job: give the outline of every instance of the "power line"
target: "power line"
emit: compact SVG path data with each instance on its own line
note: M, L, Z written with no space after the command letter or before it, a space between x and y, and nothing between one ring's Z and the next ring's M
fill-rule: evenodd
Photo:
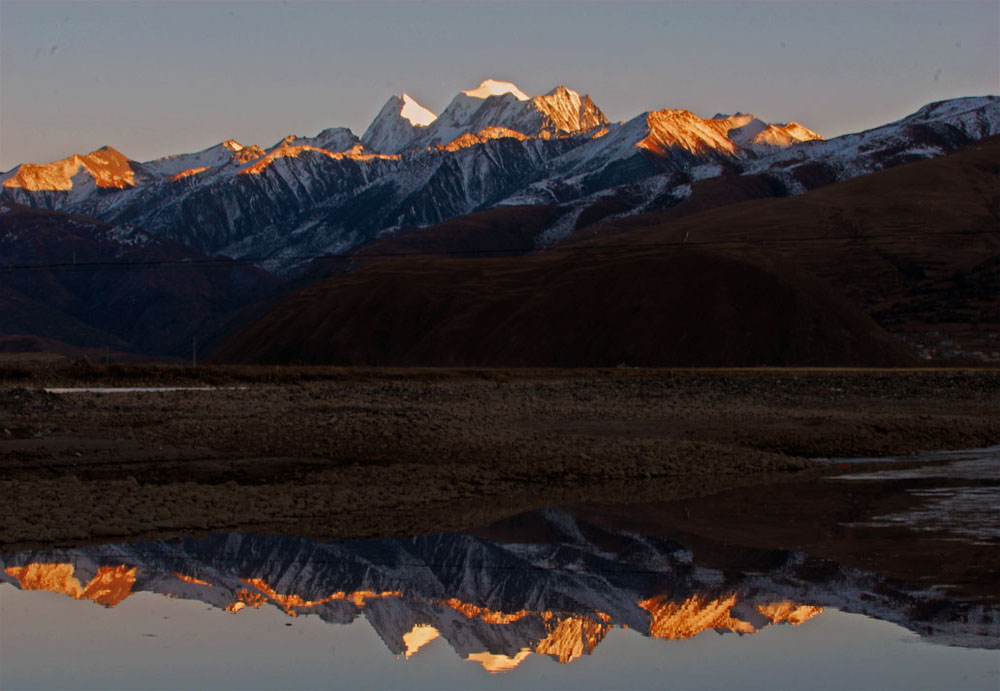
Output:
M743 237L703 241L691 240L689 230L680 240L667 242L615 244L570 244L538 248L516 247L483 249L401 252L366 252L354 250L350 252L277 256L229 258L225 257L188 258L171 260L62 262L27 264L7 263L5 272L0 264L0 273L45 270L70 273L87 271L168 267L218 268L234 268L238 266L255 266L262 263L278 261L289 262L408 258L492 257L526 255L538 256L545 251L578 253L595 252L625 252L664 248L745 247L780 249L784 246L809 243L864 243L870 240L886 240L912 242L914 237L979 236L994 236L1000 242L1000 231L986 230L929 231L907 234L898 232L847 236L789 236L756 240L749 234ZM641 226L631 232L642 232Z

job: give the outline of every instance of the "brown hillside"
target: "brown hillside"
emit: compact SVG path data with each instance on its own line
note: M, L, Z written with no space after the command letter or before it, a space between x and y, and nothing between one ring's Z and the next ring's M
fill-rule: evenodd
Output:
M227 341L212 357L218 362L402 365L501 365L566 366L603 365L897 364L908 361L903 348L865 316L824 285L761 251L743 255L702 249L672 247L594 252L554 251L523 258L495 259L402 259L384 262L353 274L332 278L307 288Z
M796 197L748 201L686 215L682 208L604 223L577 236L578 244L708 244L713 247L757 247L776 253L841 290L885 328L906 338L913 348L935 356L980 352L987 358L1000 349L1000 137L992 137L946 157L907 164L818 189ZM692 199L697 199L701 183L694 183ZM709 191L717 194L719 181L703 181L715 186Z

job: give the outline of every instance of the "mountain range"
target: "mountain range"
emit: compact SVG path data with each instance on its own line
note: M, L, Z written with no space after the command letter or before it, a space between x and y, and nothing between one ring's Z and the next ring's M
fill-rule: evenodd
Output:
M561 86L531 98L514 84L488 79L475 88L458 93L438 116L404 93L390 98L360 138L347 128L331 127L312 137L290 135L268 147L244 145L230 139L202 151L138 163L111 147L45 164L26 163L0 175L0 201L18 213L0 215L7 242L2 256L11 271L24 265L73 263L65 242L51 243L46 253L27 255L15 248L25 238L19 227L29 206L147 234L196 263L221 257L248 263L285 281L285 295L326 275L364 267L380 254L411 253L523 254L569 244L608 229L645 226L657 214L668 220L758 198L787 197L903 164L945 156L1000 132L1000 98L991 95L933 103L892 124L827 140L797 122L769 123L745 112L701 117L685 110L652 110L623 122L610 122L590 97ZM245 310L275 283L259 276L260 285L235 300L220 300L218 314L242 311L245 320L263 311ZM181 346L158 347L114 334L103 345L130 351L176 353ZM89 346L102 338L80 340L59 327L38 335ZM18 292L51 307L45 289L20 282ZM473 231L464 219L492 212L491 231ZM235 328L213 313L211 333L232 333ZM90 254L112 257L117 251L103 246ZM188 330L212 338L203 326ZM29 334L38 330L20 319Z
M406 94L391 97L360 139L346 128L330 128L313 137L288 136L267 148L228 140L202 151L138 163L110 147L47 164L24 164L0 176L3 200L91 216L110 223L130 223L207 253L248 260L284 275L300 270L310 256L343 252L374 240L498 205L555 203L562 212L539 241L548 244L579 228L579 216L608 196L634 196L629 213L670 206L686 198L691 181L733 173L766 176L782 195L915 159L936 156L1000 130L1000 100L988 96L930 105L894 124L825 142L817 134L796 123L772 124L747 114L700 117L686 110L649 111L625 122L611 123L589 97L563 87L530 99L514 85L487 79L476 89L460 92L437 117Z
M316 542L301 538L228 534L176 541L97 546L80 549L0 555L0 580L25 590L50 590L112 608L138 591L201 601L225 616L251 608L277 607L291 617L314 615L332 625L347 624L364 615L392 654L412 657L429 641L443 637L459 656L494 672L510 671L531 654L545 655L565 665L594 652L611 629L625 627L666 643L690 638L708 630L749 636L775 624L800 625L831 607L864 614L904 626L932 642L976 648L997 648L997 622L992 608L950 597L943 590L910 586L794 552L778 552L726 569L703 567L688 548L672 539L614 529L561 510L547 509L509 520L504 540L455 533L395 539Z

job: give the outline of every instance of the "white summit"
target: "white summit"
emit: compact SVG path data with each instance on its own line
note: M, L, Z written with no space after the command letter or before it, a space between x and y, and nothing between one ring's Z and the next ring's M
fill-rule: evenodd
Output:
M510 93L516 97L519 101L526 101L530 98L513 83L494 80L492 79L486 79L475 89L463 91L462 93L468 96L481 99L485 99L491 96L497 96Z
M418 126L426 126L433 122L437 117L435 114L420 104L407 94L403 92L402 97L403 104L399 114L413 125Z
M435 122L437 116L406 93L399 95L393 95L385 104L362 136L360 140L366 148L379 153L395 154L409 149L412 142L419 132Z

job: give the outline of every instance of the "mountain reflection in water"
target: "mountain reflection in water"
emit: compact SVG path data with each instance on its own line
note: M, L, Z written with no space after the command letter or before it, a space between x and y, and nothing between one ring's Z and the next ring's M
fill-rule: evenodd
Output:
M408 659L440 637L462 657L492 672L510 671L532 655L546 655L564 664L594 652L612 628L623 627L665 641L691 638L707 630L747 635L777 624L798 626L832 607L899 623L933 642L979 648L1000 648L995 613L979 606L950 602L940 591L912 591L873 575L814 560L797 553L777 553L769 571L722 571L693 564L692 554L677 542L602 527L557 510L544 510L521 519L534 535L546 535L545 542L500 541L462 534L443 534L416 538L318 542L298 538L229 534L198 539L13 554L0 558L0 579L24 590L47 590L113 607L138 591L200 601L232 616L248 608L275 607L292 617L310 613L331 624L349 624L363 614L393 654Z

